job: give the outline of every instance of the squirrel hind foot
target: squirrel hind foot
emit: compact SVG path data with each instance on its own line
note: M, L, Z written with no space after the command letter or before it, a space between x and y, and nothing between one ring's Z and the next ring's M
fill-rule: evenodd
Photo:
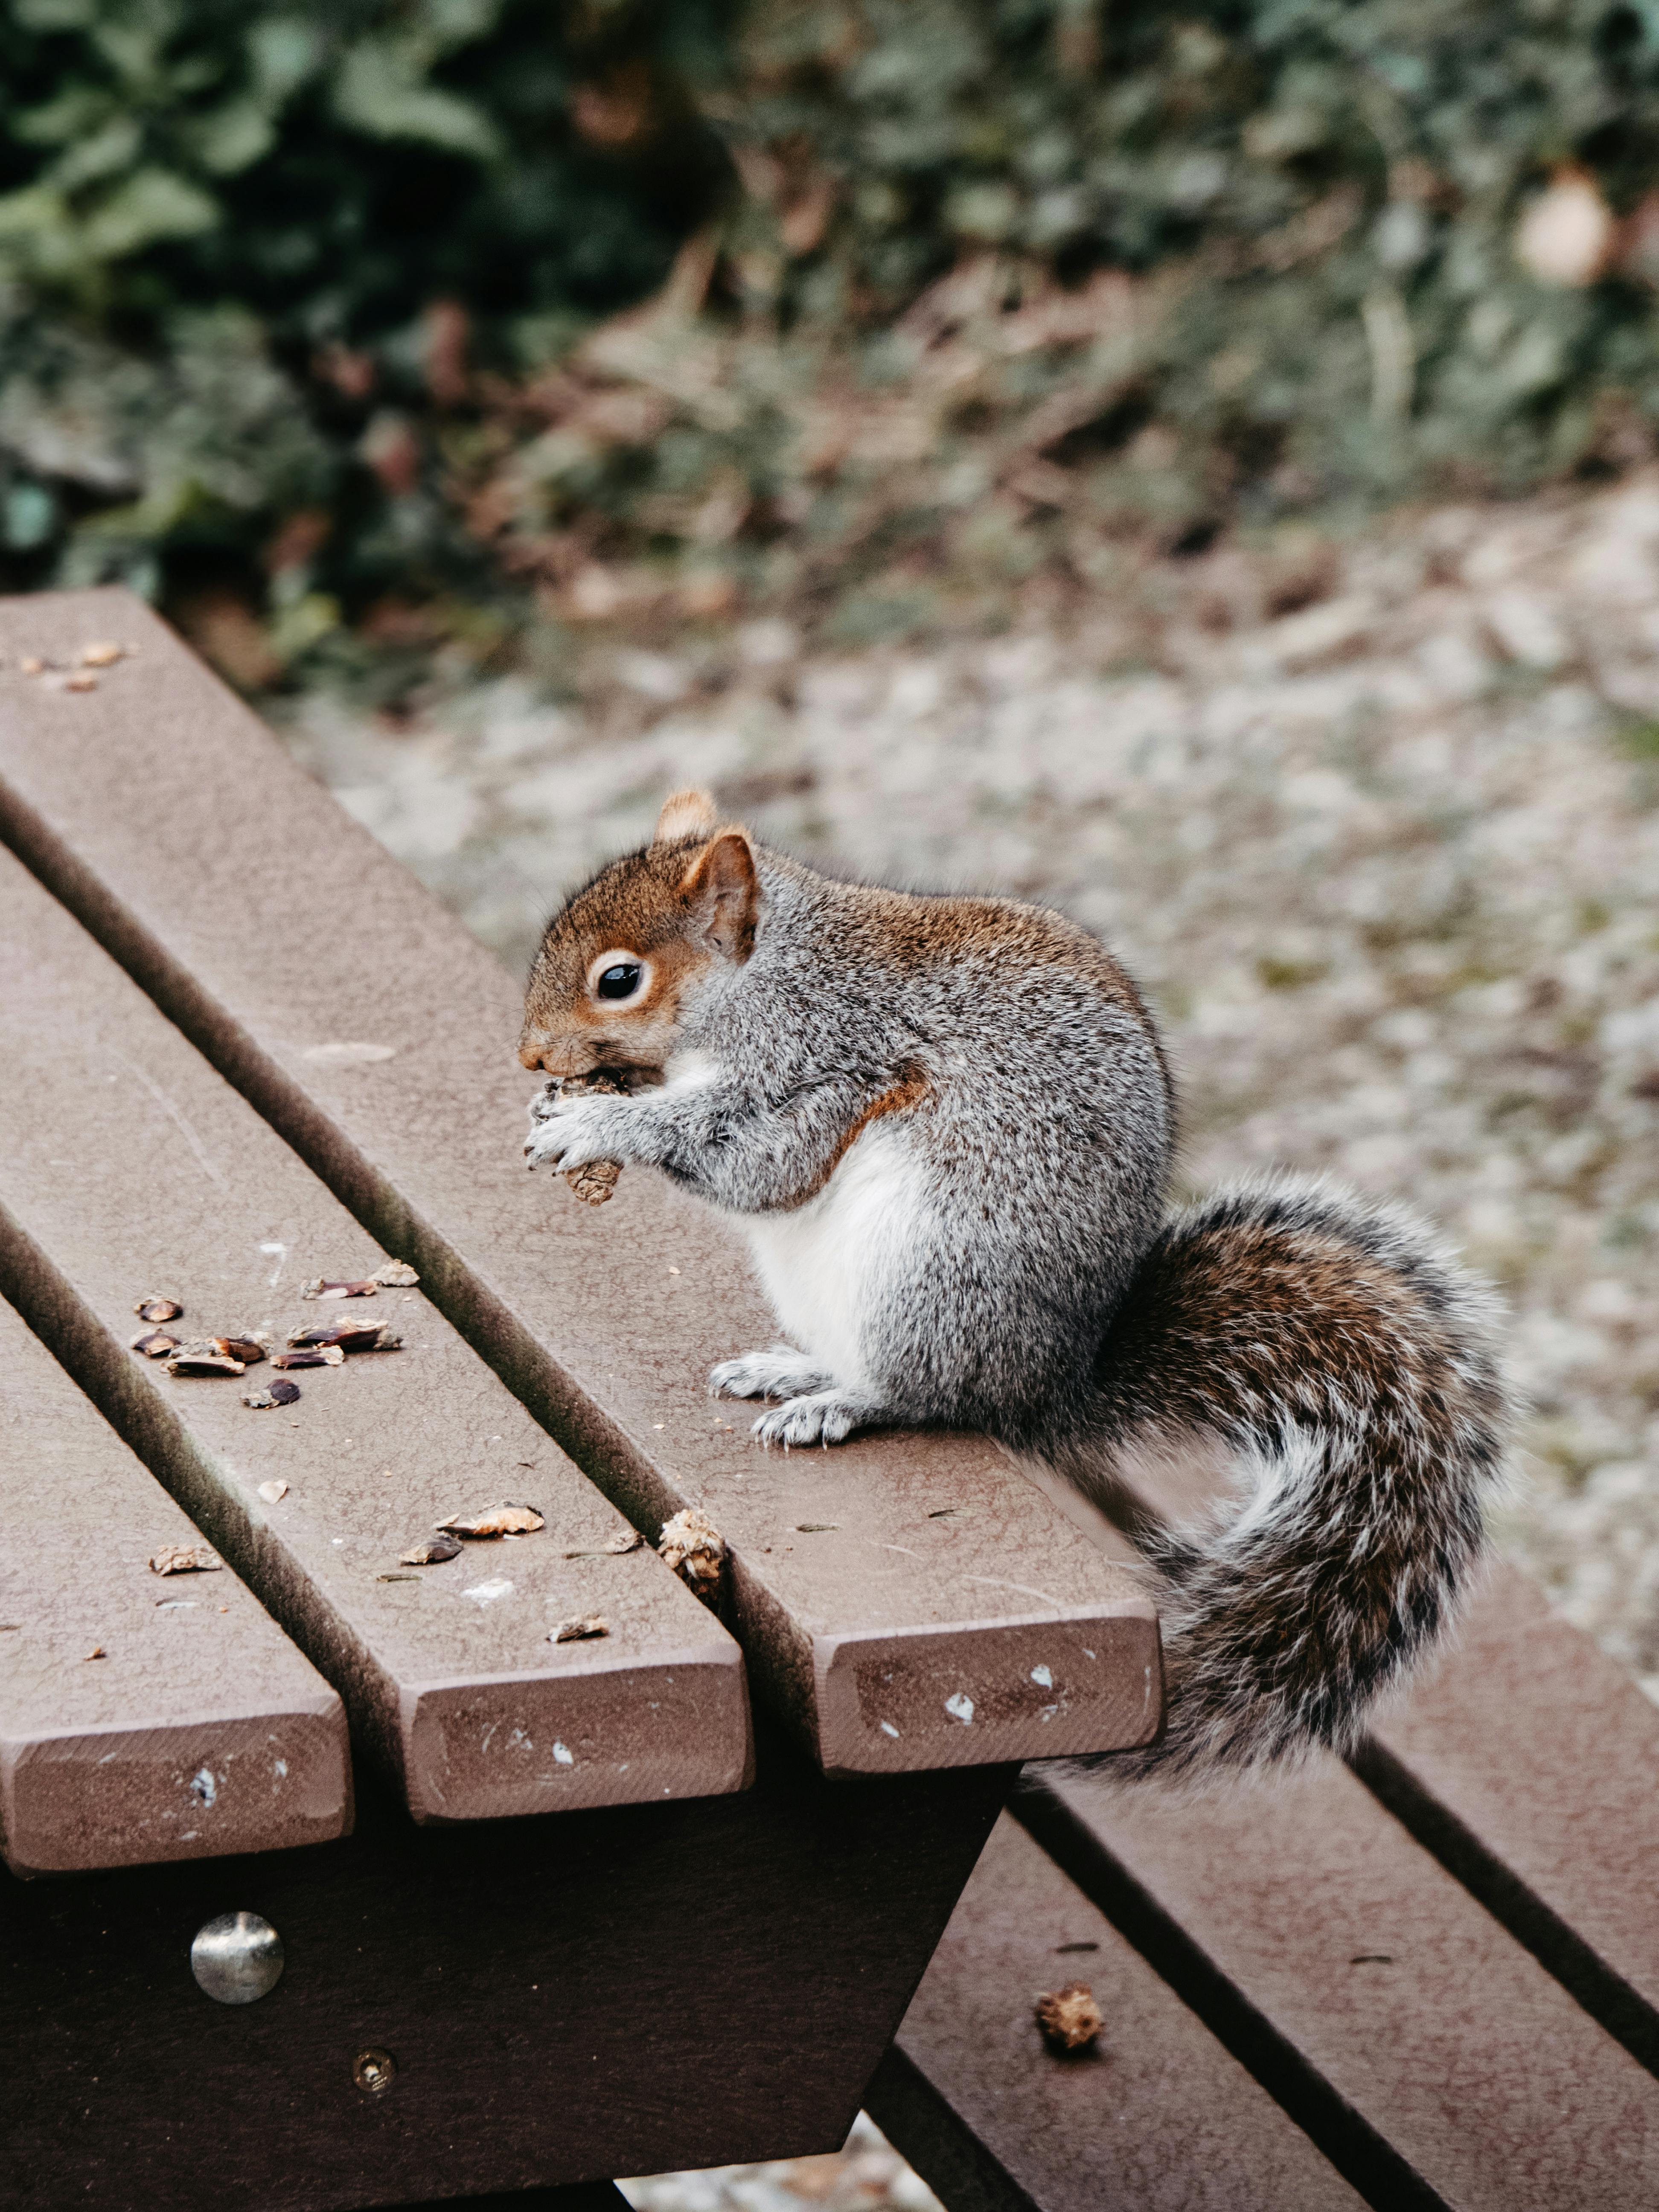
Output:
M831 1374L806 1355L788 1346L780 1345L720 1362L709 1372L708 1392L712 1397L727 1399L793 1399L825 1391L834 1382Z
M784 1447L828 1446L845 1441L855 1430L878 1425L891 1417L879 1405L856 1394L833 1389L793 1398L763 1415L753 1425L753 1433L764 1448L777 1443Z

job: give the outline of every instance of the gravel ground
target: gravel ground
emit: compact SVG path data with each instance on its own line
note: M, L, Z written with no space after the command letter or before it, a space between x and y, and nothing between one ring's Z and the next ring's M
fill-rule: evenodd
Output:
M1659 1698L1659 474L1589 494L1402 516L1342 543L1312 537L1134 565L1082 623L1024 619L1000 638L807 658L785 622L757 621L720 640L585 640L562 702L512 679L434 695L394 730L315 695L288 711L288 739L345 804L513 963L525 963L548 904L599 859L643 838L668 787L707 781L763 835L818 860L915 885L1003 889L1060 905L1109 939L1146 984L1167 1026L1184 1085L1189 1185L1274 1161L1328 1170L1432 1211L1510 1298L1516 1373L1531 1398L1502 1545ZM927 2203L859 2177L854 2163L629 2185L650 2212Z

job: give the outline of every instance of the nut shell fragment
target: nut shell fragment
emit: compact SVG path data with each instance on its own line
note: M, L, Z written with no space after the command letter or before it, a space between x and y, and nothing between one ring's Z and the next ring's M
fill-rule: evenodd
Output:
M243 1395L242 1404L253 1410L264 1410L298 1403L301 1395L298 1385L278 1376L266 1388ZM263 1496L265 1486L262 1486L260 1492Z
M438 1530L467 1539L483 1539L537 1532L544 1527L544 1516L533 1507L521 1504L505 1502L471 1514L458 1514L436 1525Z
M384 1288L412 1288L418 1285L420 1278L416 1269L404 1261L393 1260L375 1271L370 1279Z
M337 1280L319 1278L307 1282L302 1288L301 1297L307 1300L329 1300L377 1295L380 1285L376 1279L353 1280Z
M400 1565L420 1565L442 1563L459 1556L464 1547L454 1535L437 1534L416 1542L400 1556Z
M176 1376L187 1375L209 1376L225 1374L239 1376L245 1372L246 1363L221 1348L223 1340L203 1340L183 1345L167 1360L167 1373Z
M180 1302L163 1295L151 1295L141 1298L132 1309L138 1318L152 1324L168 1322L179 1317L185 1310Z
M337 1346L343 1353L401 1349L402 1339L387 1323L347 1319L291 1331L287 1342L295 1349Z
M1094 2042L1103 2025L1103 2015L1088 1985L1074 1981L1055 1992L1046 1993L1036 2001L1034 2015L1047 2043L1056 2051L1078 2051Z
M325 1346L313 1348L284 1351L272 1355L271 1364L274 1368L281 1370L337 1366L343 1364L345 1354L337 1346Z
M563 1173L563 1179L574 1194L584 1203L595 1206L606 1203L613 1194L622 1175L622 1164L614 1160L597 1160ZM595 1070L586 1075L556 1079L546 1088L557 1096L572 1097L587 1095L629 1095L629 1085L625 1077L604 1070Z
M610 1632L609 1621L601 1615L574 1616L560 1622L547 1639L556 1644L605 1637Z
M672 1517L664 1526L657 1547L659 1554L705 1603L714 1607L719 1601L728 1547L702 1509L690 1505Z
M258 1493L261 1499L268 1504L279 1503L288 1493L289 1486L285 1480L273 1480L258 1485Z
M604 1547L605 1553L615 1555L629 1553L641 1547L646 1540L639 1530L623 1530L609 1540Z
M178 1349L181 1340L162 1330L154 1330L139 1334L131 1340L131 1348L149 1358L160 1358Z
M220 1571L223 1564L216 1553L205 1547L163 1547L148 1563L152 1572L164 1576L184 1573Z
M258 1363L265 1358L264 1346L253 1338L243 1336L222 1336L210 1340L222 1355L241 1362L245 1366Z

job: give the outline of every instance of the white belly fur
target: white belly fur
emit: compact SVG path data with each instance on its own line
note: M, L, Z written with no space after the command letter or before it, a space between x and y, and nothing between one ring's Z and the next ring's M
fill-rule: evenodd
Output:
M892 1272L915 1270L926 1209L921 1165L901 1129L877 1126L866 1129L845 1155L820 1194L797 1209L738 1219L783 1330L830 1371L837 1383L850 1388L868 1381L863 1352L864 1328Z

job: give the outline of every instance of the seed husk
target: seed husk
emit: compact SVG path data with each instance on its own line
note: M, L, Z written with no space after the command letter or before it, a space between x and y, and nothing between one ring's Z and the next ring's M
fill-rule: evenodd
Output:
M374 1272L370 1279L384 1288L413 1288L418 1285L420 1278L415 1268L404 1261L393 1260Z
M131 1348L149 1358L160 1358L178 1349L181 1340L164 1331L154 1330L139 1334L131 1340Z
M185 1573L217 1571L222 1570L222 1562L212 1550L205 1547L163 1547L148 1561L151 1571L164 1576Z
M550 1635L548 1640L556 1644L599 1638L610 1633L609 1620L599 1615L571 1617L560 1622Z
M288 1493L289 1486L284 1480L272 1480L258 1485L258 1493L261 1499L268 1504L278 1504Z
M380 1285L377 1279L338 1280L319 1278L307 1282L301 1290L301 1298L308 1300L328 1300L377 1295Z
M254 1338L244 1336L221 1336L210 1340L223 1355L241 1361L245 1366L257 1364L265 1358L265 1347Z
M1091 1989L1081 1982L1073 1982L1057 1991L1044 1994L1036 2002L1035 2016L1046 2041L1055 2051L1079 2051L1095 2040L1103 2026L1103 2016Z
M167 1371L173 1376L185 1375L209 1376L225 1374L239 1376L244 1372L246 1363L220 1347L222 1340L205 1340L184 1345L167 1360Z
M412 1566L443 1563L459 1555L464 1547L454 1535L437 1534L416 1542L400 1556L400 1564Z
M100 668L114 665L125 657L125 647L114 641L94 641L83 647L79 656L81 663L84 667Z
M272 1355L271 1364L275 1369L282 1370L337 1366L343 1364L345 1353L337 1346L324 1346L319 1347L281 1352Z
M539 1531L545 1526L544 1517L536 1508L519 1503L505 1502L471 1514L455 1514L435 1526L441 1531L466 1539L486 1539Z
M291 1347L302 1348L337 1346L346 1354L401 1348L402 1338L386 1322L346 1319L291 1331L287 1340Z
M149 1295L140 1299L132 1309L138 1318L152 1324L169 1322L181 1316L185 1310L179 1302L164 1295Z
M298 1385L279 1377L265 1388L243 1395L242 1404L252 1410L263 1410L291 1405L299 1401L301 1395Z

